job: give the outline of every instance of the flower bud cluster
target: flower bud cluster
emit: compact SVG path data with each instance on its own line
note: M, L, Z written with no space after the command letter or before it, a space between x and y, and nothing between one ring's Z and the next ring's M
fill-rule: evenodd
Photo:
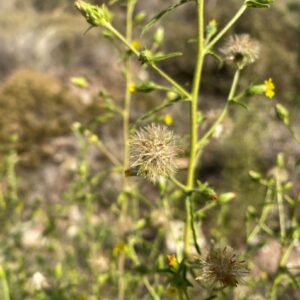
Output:
M104 4L100 7L100 6L90 4L84 1L78 0L74 3L75 6L84 17L88 23L92 25L93 26L104 26L104 27L110 23L112 19L112 16L108 9Z

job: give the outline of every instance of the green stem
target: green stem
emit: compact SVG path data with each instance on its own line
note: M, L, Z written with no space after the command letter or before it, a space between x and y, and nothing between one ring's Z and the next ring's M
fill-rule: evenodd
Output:
M145 278L144 276L143 281L143 282L148 291L151 296L153 300L159 300L161 299L158 294L157 294L155 290L152 286L146 276Z
M285 252L283 253L279 263L280 268L281 267L285 266L286 263L294 247L297 245L298 241L297 239L294 239L289 245Z
M280 230L281 242L283 242L286 235L285 220L285 215L283 203L282 187L281 183L277 178L276 180L276 192L278 208L279 216Z
M125 173L129 166L129 121L130 113L131 95L129 87L131 83L131 60L130 56L126 58L125 67L125 81L126 79L125 96L123 114L123 141L124 145L123 160L123 191L126 190L127 183L127 179ZM119 257L118 266L119 275L118 282L118 300L124 300L125 296L126 288L126 277L124 276L125 268L125 254L121 253ZM133 26L132 21L134 8L136 2L131 0L127 0L126 15L126 39L125 39L128 44L131 44L132 38L132 28ZM122 204L120 219L121 223L127 213L128 205L126 198Z
M167 81L181 94L189 100L191 100L191 96L189 92L188 92L168 75L166 73L153 63L149 65L153 69Z
M195 212L194 216L199 217L201 218L204 214L207 210L208 211L213 208L217 205L217 202L210 202L207 204L202 208Z
M0 298L4 300L10 300L10 295L5 272L2 266L0 264Z
M185 192L186 192L188 191L185 185L183 184L174 177L172 176L171 175L170 179L176 186Z
M234 16L227 24L211 41L207 46L206 44L205 51L206 53L220 40L235 23L242 15L245 11L246 11L247 7L244 3L243 5Z
M218 125L222 122L224 118L228 111L228 109L230 102L234 97L238 83L240 75L240 71L241 70L237 69L234 76L232 84L230 90L227 100L226 104L223 110L212 126L210 128L200 140L198 141L197 146L198 150L203 145L205 145L208 140L213 134Z
M272 190L269 186L266 193L266 194L264 206L259 220L257 225L256 225L252 231L248 236L247 241L247 243L249 243L254 239L261 229L262 226L265 222L268 216L270 211L273 206L273 204L270 204L272 196Z
M197 112L198 96L200 87L204 56L204 15L203 0L197 0L197 58L193 81L192 90L191 95L192 97L190 105L190 151L187 181L186 185L188 190L192 190L194 183L194 177L196 152L197 138L198 140L197 132L198 128L197 123ZM192 214L193 214L191 202L193 197L189 194L186 199L186 219L184 237L184 252L187 257L189 253L189 243L191 230Z
M130 86L132 78L131 69L131 60L128 56L125 63L125 81L126 79L125 96L123 114L123 135L124 151L123 156L123 169L124 173L128 169L129 165L129 123L130 111L131 97ZM131 45L132 37L132 21L134 6L134 2L130 0L127 1L126 25L126 41ZM124 176L123 183L123 189L126 185L126 176Z
M299 143L300 143L300 137L294 130L291 126L292 125L288 125L288 129L293 138Z
M100 140L96 142L97 147L98 147L103 154L110 160L113 165L117 167L122 165L121 164L119 161L112 153L102 142L102 140L101 142Z
M277 287L280 283L282 279L285 276L282 274L277 274L275 278L272 284L272 285L268 298L268 300L276 300L277 298Z
M193 203L191 203L191 227L192 233L194 244L194 246L196 250L199 255L201 254L201 250L197 240L197 235L195 226L194 217L194 210Z
M191 100L191 96L189 92L188 92L180 85L167 74L157 66L153 63L149 64L149 66L153 69L158 72L158 74L162 77L168 82L183 96L189 100ZM110 24L106 24L106 29L108 30L116 36L126 47L132 51L132 53L138 57L140 57L140 52L132 46L120 32Z

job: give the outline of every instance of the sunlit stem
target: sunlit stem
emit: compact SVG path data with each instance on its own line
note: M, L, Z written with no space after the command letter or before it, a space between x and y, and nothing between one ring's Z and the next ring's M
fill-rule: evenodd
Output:
M162 77L174 87L177 91L180 94L185 98L189 100L191 100L191 96L189 92L187 91L167 74L162 70L156 65L156 64L152 63L148 65L153 69ZM140 52L132 46L130 42L128 42L124 36L115 28L110 24L106 24L106 29L110 31L112 33L129 49L130 49L135 56L140 57Z
M190 105L190 150L188 172L186 185L188 190L192 189L194 185L194 174L196 161L196 148L198 136L197 135L197 113L198 97L200 86L204 55L204 7L203 0L198 0L197 3L197 59L194 74L191 96L192 98ZM187 257L190 251L189 248L189 244L191 232L191 223L193 219L192 216L192 195L188 195L185 200L186 208L186 219L184 237L184 253Z
M125 176L125 172L129 166L129 125L130 111L131 95L129 87L131 83L132 78L131 71L131 60L130 56L126 58L124 68L125 66L125 80L126 80L124 105L123 114L123 142L124 146L123 159L123 191L125 191L127 187L127 177ZM125 253L121 253L118 259L118 300L124 300L125 298L126 285L125 270ZM131 45L132 37L132 29L133 25L132 23L134 7L136 2L131 0L127 0L126 19L126 35L125 42ZM120 221L122 222L126 215L128 206L127 199L124 199L122 205L121 210Z
M201 149L208 141L214 133L216 129L223 120L226 115L227 114L231 99L232 100L233 99L236 92L237 87L240 75L240 71L238 68L235 73L226 104L225 104L224 108L219 116L213 124L200 140L198 141L197 146L197 150Z

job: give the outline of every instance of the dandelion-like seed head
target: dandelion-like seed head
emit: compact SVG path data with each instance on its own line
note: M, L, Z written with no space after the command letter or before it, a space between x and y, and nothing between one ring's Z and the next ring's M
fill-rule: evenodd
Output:
M145 178L154 183L158 181L162 177L164 178L172 176L176 172L177 168L175 159L180 151L180 149L177 144L177 139L173 133L167 127L153 124L151 124L139 130L131 137L130 144L130 154L129 156L131 169L137 169L137 175Z
M245 66L254 62L258 59L260 51L260 47L259 43L255 40L251 38L249 34L243 34L237 35L230 36L227 42L224 47L220 50L224 56L224 59L228 61L233 61L237 66L240 69L244 68Z
M244 277L248 272L245 261L239 259L236 254L234 254L232 250L225 247L223 250L217 249L211 250L207 257L202 262L203 267L202 271L202 275L195 280L204 280L209 281L220 284L222 286L234 287L238 285L242 281L242 277Z

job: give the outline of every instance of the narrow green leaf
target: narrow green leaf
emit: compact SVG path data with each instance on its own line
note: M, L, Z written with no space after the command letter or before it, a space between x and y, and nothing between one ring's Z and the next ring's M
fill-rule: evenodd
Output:
M269 5L273 3L273 0L246 0L245 3L247 7L254 8L268 8L271 6Z
M159 85L152 81L146 81L136 84L135 87L136 91L141 92L142 92L146 93L151 92L155 90L168 90L168 88L161 85Z
M182 56L183 53L181 52L171 52L173 53L165 54L157 54L153 56L152 60L155 61L160 61L175 57Z
M164 102L160 105L159 105L152 110L140 117L136 122L134 126L134 127L138 126L141 122L146 120L150 118L157 113L166 108L171 106L180 101L184 101L186 99L184 99L179 96L178 97L170 101L170 100Z
M153 25L165 16L174 10L178 7L190 1L191 0L182 0L178 3L174 4L170 6L166 9L160 12L152 18L150 20L144 27L142 31L142 35L146 32L153 27Z
M216 53L213 51L211 50L207 52L207 54L212 56L219 64L219 67L222 67L223 63L223 59Z

